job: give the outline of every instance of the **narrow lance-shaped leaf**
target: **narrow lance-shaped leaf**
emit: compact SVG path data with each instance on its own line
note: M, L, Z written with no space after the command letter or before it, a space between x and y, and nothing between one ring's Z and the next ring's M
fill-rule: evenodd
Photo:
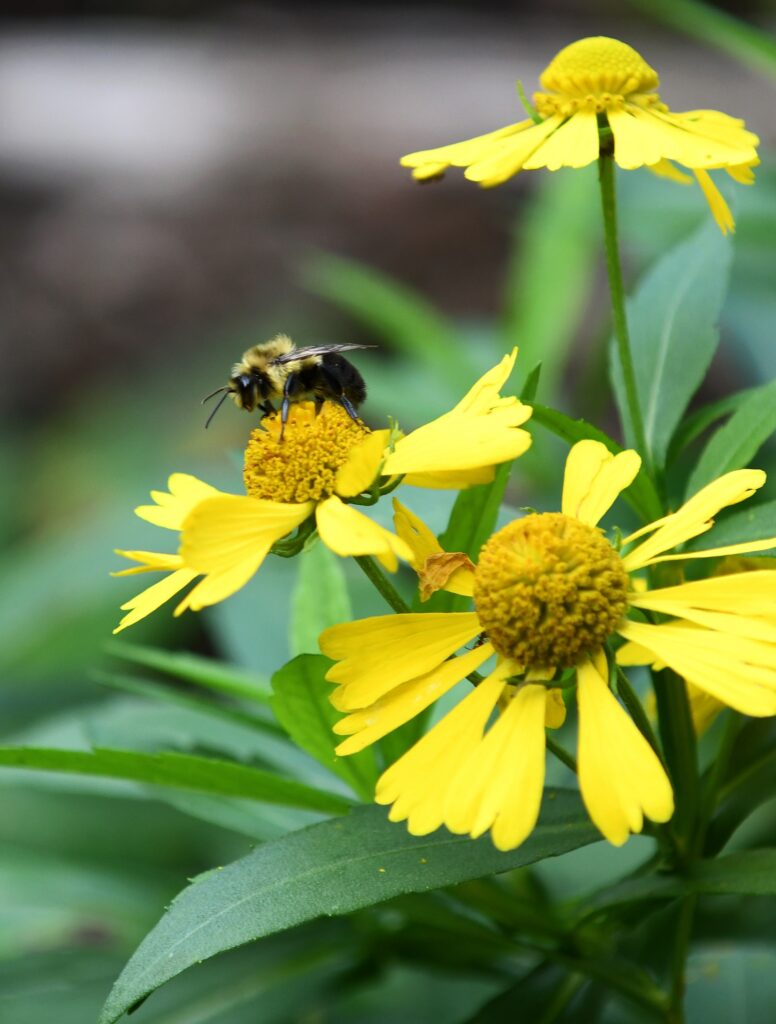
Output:
M588 819L575 792L559 790L546 792L542 817L534 832L519 849L506 853L498 853L487 836L475 841L440 831L425 837L411 837L403 824L389 823L385 809L375 806L359 808L346 818L321 823L265 844L237 862L202 876L176 898L170 909L136 951L111 992L100 1019L100 1024L111 1024L145 996L192 965L221 952L322 916L345 914L404 893L425 891L518 867L589 844L601 838Z
M731 255L730 243L709 219L696 233L667 253L648 271L626 304L633 362L647 443L656 466L663 466L670 441L693 395L705 376L719 342L718 321L728 284ZM617 348L611 347L612 381L628 444L634 443Z
M687 483L686 496L690 497L708 483L727 472L748 466L761 447L776 431L776 380L751 392L726 423L715 432L704 449Z
M271 679L274 692L272 705L278 720L294 742L328 769L345 781L365 800L372 800L377 773L373 748L346 757L338 757L333 751L340 739L333 733L333 724L342 717L330 703L329 696L333 685L325 680L325 674L333 662L321 655L304 654L297 657L280 669Z
M149 754L123 750L99 749L84 751L26 747L2 747L0 751L0 766L72 774L107 777L149 784L231 796L335 814L348 810L353 804L348 799L263 770L238 763L177 753Z

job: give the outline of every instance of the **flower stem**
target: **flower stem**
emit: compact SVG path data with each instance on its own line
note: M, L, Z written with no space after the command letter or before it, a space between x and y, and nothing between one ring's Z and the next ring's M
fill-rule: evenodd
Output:
M671 1024L683 1024L685 1019L683 1006L686 983L686 963L692 931L694 917L698 899L697 894L691 894L682 903L676 929L675 942L671 967L671 984L670 1003L667 1015L667 1021Z
M678 867L685 868L698 856L696 848L701 800L700 783L697 762L696 738L684 679L668 669L653 672L653 682L657 703L659 727L665 758L674 788L676 808L672 823L678 844L681 861Z
M392 609L398 613L409 613L411 609L401 596L393 585L381 571L372 556L364 555L355 556L355 560L370 581Z
M548 750L571 771L575 774L577 773L577 763L573 756L567 751L548 734L546 736L546 745Z
M615 335L625 390L626 401L636 447L647 464L651 463L638 394L625 309L624 293L618 245L615 175L613 154L602 149L599 156L599 180L603 216L606 262L613 314Z

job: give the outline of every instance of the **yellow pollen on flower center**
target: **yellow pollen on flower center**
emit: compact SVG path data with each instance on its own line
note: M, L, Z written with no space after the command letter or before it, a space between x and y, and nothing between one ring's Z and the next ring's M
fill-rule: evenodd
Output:
M627 609L628 576L619 556L600 530L560 513L533 514L511 523L493 535L483 547L475 574L473 597L480 623L497 652L529 668L565 668L576 664L585 655L597 649L614 630Z
M245 452L244 465L244 481L247 493L253 497L287 503L317 501L333 493L337 470L346 462L350 453L370 432L363 424L354 422L342 407L332 402L325 402L317 415L314 402L292 403L282 440L280 414L276 412L263 418L261 427L253 430Z
M550 93L536 93L533 98L538 111L544 118L556 114L569 116L581 109L600 113L609 109L623 106L624 98L639 94L640 105L660 104L659 97L640 95L654 91L659 83L658 75L633 48L617 40L606 37L590 37L571 44L559 52L540 77L541 86Z

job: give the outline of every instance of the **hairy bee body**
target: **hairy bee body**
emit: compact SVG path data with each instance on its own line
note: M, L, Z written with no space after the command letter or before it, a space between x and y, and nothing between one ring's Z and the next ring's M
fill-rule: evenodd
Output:
M358 370L339 353L352 349L372 347L352 344L314 346L298 349L287 335L281 334L269 341L250 347L233 367L229 382L212 394L225 393L208 420L208 424L224 399L229 395L238 407L250 412L258 408L266 414L274 410L273 401L281 401L281 419L284 426L287 419L290 401L312 397L320 405L326 400L339 402L354 420L358 421L357 408L366 399L366 385Z

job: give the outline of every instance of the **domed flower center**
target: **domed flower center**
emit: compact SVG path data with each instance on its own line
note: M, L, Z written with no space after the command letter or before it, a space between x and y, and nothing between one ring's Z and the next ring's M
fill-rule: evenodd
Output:
M627 607L628 576L616 551L598 529L559 513L533 514L511 523L492 536L482 549L475 575L473 596L480 623L497 652L529 668L563 668L572 666L603 643L619 623Z
M352 449L370 433L367 427L353 421L342 407L327 401L316 415L314 402L297 402L291 406L282 441L280 437L281 425L279 412L262 419L262 427L253 430L245 452L244 480L247 493L254 497L288 503L299 503L319 500L333 493L337 470L346 462Z
M657 88L659 81L657 74L631 46L609 37L590 37L571 44L559 52L540 77L541 86L549 93L536 93L533 98L538 111L544 118L556 114L570 116L580 109L601 113L610 108L622 106L625 97L648 93ZM639 95L640 105L659 104L659 97Z

